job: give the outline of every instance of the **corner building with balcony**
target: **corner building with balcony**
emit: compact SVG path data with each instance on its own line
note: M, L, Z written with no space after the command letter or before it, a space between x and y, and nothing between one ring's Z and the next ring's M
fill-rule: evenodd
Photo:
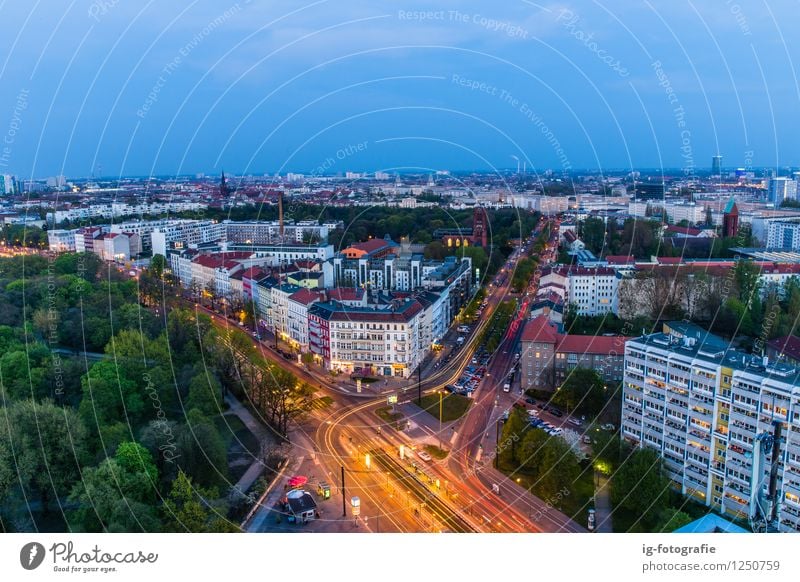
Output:
M736 351L725 341L690 323L674 322L664 325L664 331L629 340L625 348L621 436L633 445L655 449L662 457L666 475L681 492L723 514L746 521L754 500L753 449L760 434L773 432L772 421L783 423L778 476L778 492L780 531L800 532L800 372L794 367ZM769 470L772 455L767 453L764 471Z

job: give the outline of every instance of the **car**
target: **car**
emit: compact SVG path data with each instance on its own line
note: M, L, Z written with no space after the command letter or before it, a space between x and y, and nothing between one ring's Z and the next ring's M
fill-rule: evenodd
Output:
M509 383L505 383L503 386L503 392L504 392L508 393L510 390L510 385Z
M592 444L592 439L588 436L584 436L582 440L583 443L586 444Z
M510 411L509 410L505 410L502 416L503 421L504 420L508 420L509 418Z
M525 398L525 402L528 404L534 405L536 404L536 400L532 397L531 398L530 396Z
M581 425L581 421L579 419L572 417L571 417L566 421L575 426L579 426Z
M432 456L424 450L421 450L417 452L417 456L421 459L427 462L429 462L432 460Z
M559 417L563 417L563 411L562 413L559 409L553 408L551 407L549 411L552 415L561 418Z
M610 431L614 431L615 429L615 425L611 423L606 423L608 424L604 424L600 427L604 430Z
M531 409L527 411L528 415L532 417L537 417L539 413L538 412L538 411L534 409Z
M471 360L471 363L474 364L478 364L478 359L477 357L473 357Z

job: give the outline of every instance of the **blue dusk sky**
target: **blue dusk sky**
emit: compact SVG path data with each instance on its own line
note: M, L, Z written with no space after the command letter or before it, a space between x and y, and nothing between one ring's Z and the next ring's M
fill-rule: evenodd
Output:
M800 47L796 0L713 1L619 0L560 2L443 0L438 2L323 0L308 3L279 0L160 0L0 0L2 60L0 64L0 132L3 136L0 172L20 177L162 175L227 172L253 174L297 172L480 170L515 167L517 157L531 170L680 168L687 173L707 170L715 153L723 155L723 166L782 167L800 165Z

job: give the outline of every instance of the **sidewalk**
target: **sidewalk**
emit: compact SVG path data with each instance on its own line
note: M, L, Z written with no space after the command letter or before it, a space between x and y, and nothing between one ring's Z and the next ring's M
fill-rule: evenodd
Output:
M275 437L265 428L263 424L256 419L244 405L230 393L224 396L225 402L229 405L229 409L225 414L233 414L239 418L256 438L260 446L265 442L270 441L274 441ZM245 495L250 488L261 475L266 468L260 458L256 458L247 470L235 485L231 488L230 495L237 493Z
M613 533L612 516L609 487L610 481L606 476L599 472L595 472L596 483L595 502L595 512L596 531L602 533Z
M347 517L342 517L342 501L339 475L327 474L317 455L314 444L308 434L312 432L312 426L294 427L290 434L290 439L293 444L291 458L271 484L260 501L260 506L245 526L247 533L331 533L372 532L371 522L367 523L361 518L355 521L349 503L347 507ZM315 497L320 517L305 524L288 522L279 504L286 494L286 482L293 475L302 475L308 477L308 482L303 488ZM317 494L317 485L324 481L331 486L331 497L327 500L321 499Z

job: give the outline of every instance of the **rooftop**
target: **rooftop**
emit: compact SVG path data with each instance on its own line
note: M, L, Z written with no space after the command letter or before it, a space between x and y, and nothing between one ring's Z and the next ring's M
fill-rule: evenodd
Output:
M558 335L556 326L550 322L549 318L543 314L528 321L525 325L520 341L525 342L537 342L555 344L558 340Z
M691 358L695 360L728 367L737 370L771 378L786 383L797 384L800 380L797 369L782 363L769 362L764 358L743 353L735 349L723 339L694 324L685 322L670 322L664 325L664 331L630 339L627 345L633 343L664 350Z
M786 336L774 339L767 342L768 346L774 349L778 352L792 359L800 360L800 337L795 336Z

